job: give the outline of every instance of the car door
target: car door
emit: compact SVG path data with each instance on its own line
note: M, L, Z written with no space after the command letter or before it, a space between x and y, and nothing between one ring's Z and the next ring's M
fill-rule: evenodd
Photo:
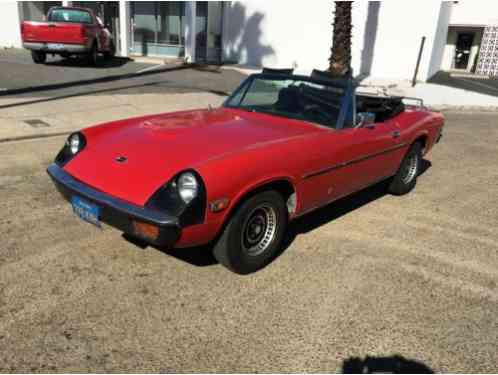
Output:
M395 120L387 120L383 122L374 123L352 129L345 129L353 134L350 150L350 157L348 161L348 176L351 180L351 185L352 190L356 191L395 174L403 157L405 145L400 142L400 131L398 125Z
M338 130L332 130L327 133L322 133L313 143L307 145L306 171L303 175L301 196L303 212L321 206L359 190L394 174L398 167L404 151L399 139L399 132L397 124L391 120L358 128L346 128Z

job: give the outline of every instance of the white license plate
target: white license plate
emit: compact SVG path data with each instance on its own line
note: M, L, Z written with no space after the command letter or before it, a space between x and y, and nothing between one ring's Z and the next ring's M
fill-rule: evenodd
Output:
M60 44L48 43L47 45L47 49L52 50L61 50L65 48L64 44Z

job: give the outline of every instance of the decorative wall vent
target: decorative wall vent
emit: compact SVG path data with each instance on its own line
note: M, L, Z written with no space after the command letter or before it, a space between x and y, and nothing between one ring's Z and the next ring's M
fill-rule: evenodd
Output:
M492 76L498 76L498 26L485 26L484 32L481 44L476 72L478 74Z

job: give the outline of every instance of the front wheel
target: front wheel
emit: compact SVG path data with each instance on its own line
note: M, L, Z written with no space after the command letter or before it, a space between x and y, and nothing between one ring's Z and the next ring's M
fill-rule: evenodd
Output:
M422 148L420 143L418 141L412 145L402 161L397 173L392 180L388 188L389 192L395 195L404 195L411 191L415 187L420 168L422 157Z
M33 51L31 52L33 61L37 64L41 64L45 63L46 59L46 53L44 52L37 51Z
M266 266L275 256L279 250L286 231L288 218L286 205L281 194L275 191L266 191L253 196L245 201L236 211L215 246L213 252L216 259L224 266L237 274L246 274L254 272Z

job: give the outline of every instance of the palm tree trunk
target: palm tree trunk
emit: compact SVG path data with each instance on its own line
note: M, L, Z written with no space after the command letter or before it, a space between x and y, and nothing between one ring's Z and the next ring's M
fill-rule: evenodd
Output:
M351 47L352 25L352 18L351 14L352 6L352 1L335 1L335 9L333 27L333 41L331 51L331 55L329 59L329 72L335 76L345 76L351 74Z

